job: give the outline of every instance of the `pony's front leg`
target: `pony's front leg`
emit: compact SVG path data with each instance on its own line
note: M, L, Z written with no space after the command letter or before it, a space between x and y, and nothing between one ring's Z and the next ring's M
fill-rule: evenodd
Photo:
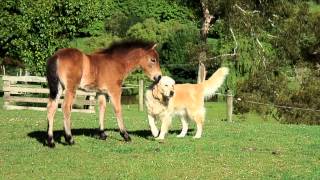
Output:
M107 136L104 131L104 120L106 105L106 99L105 94L100 94L98 95L99 111L99 136L101 140L106 140Z
M64 125L65 137L65 141L70 145L74 144L74 140L71 133L71 118L70 120L71 114L72 106L75 95L75 89L73 90L67 89L65 93L65 95L62 107L63 112L64 116Z
M121 98L121 88L120 86L118 90L117 88L117 91L110 92L111 99L114 109L118 125L120 131L120 135L124 138L124 140L128 142L132 140L131 139L129 135L126 130L123 120L122 115Z

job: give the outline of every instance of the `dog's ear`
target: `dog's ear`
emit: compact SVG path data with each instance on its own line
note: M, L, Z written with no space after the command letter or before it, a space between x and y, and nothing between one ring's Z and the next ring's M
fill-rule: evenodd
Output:
M152 93L153 97L160 100L161 102L163 99L163 97L161 92L159 88L159 85L158 84L154 85L154 86L152 90Z

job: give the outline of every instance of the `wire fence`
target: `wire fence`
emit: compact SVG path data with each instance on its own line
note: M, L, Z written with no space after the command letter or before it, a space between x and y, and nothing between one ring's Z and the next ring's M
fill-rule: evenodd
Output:
M320 114L320 110L316 109L308 108L304 108L292 106L281 105L277 105L277 104L270 102L272 103L266 103L258 102L250 100L246 100L245 98L236 97L238 98L236 98L233 100L237 103L238 102L244 102L253 104L258 105L274 107L278 108L287 109L297 110L304 111L319 112ZM230 95L222 93L216 93L216 95L223 96L225 97L230 96Z
M276 104L271 102L269 103L255 102L257 101L248 100L247 101L245 97L236 97L238 98L234 99L235 103L240 102L244 102L257 105L263 106L276 107L276 108L289 109L303 111L315 112L320 113L320 110L316 109L308 108L297 107L293 106L279 105ZM185 63L183 64L169 64L163 66L165 67L182 67L198 65L200 63ZM123 89L130 89L139 88L139 85L137 84L126 84L124 88L123 86ZM215 93L216 95L226 97L230 96L230 94L220 93ZM6 75L6 71L5 66L1 66L1 69L3 73L3 75ZM22 69L19 69L19 74L17 70L17 75L23 75L22 74ZM148 87L147 86L145 83L144 88ZM2 85L0 83L0 89ZM1 74L0 77L2 76ZM233 96L232 94L231 96Z
M290 109L297 110L306 111L319 112L320 114L320 110L308 108L304 108L289 106L281 105L271 104L258 102L247 100L243 101L249 103L250 103L258 105L269 106L278 107L276 108Z

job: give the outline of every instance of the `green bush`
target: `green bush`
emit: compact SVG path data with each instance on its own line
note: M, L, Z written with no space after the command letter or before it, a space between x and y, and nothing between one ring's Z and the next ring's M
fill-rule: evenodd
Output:
M191 64L196 62L198 58L197 55L198 53L200 40L199 35L199 30L195 24L191 23L183 24L178 21L174 20L163 22L159 22L152 18L151 19L147 19L140 23L137 23L130 28L127 32L127 37L133 38L144 39L160 43L157 49L159 50L161 64L168 69L171 73L174 79L178 82L193 82L196 80L197 66Z
M284 94L283 91L285 91L287 86L288 81L285 75L281 73L281 70L275 66L270 65L266 68L260 67L260 71L255 71L249 74L248 78L241 80L243 81L238 81L237 87L238 87L236 96L235 113L246 113L250 111L255 111L262 114L269 114L273 112L273 109L268 106L262 105L257 105L256 103L271 104L275 102L279 96ZM255 103L250 103L251 101Z
M26 67L32 74L39 75L43 75L45 70L45 64L47 57L51 56L56 50L57 48L66 47L68 41L74 37L77 36L91 35L91 30L96 29L101 29L101 25L97 24L98 20L104 17L101 12L106 12L105 1L100 1L70 0L64 1L60 0L50 1L46 1L42 0L38 1L27 0L17 1L8 0L0 2L0 15L1 19L0 24L0 36L1 58L10 58L23 61ZM93 34L98 32L92 31Z
M119 2L115 4L127 16L135 17L139 18L143 20L147 18L151 18L155 19L160 22L164 22L170 20L177 20L181 22L190 21L198 21L198 16L197 18L196 13L192 8L188 8L180 4L175 1L161 0L153 1L155 0L125 0L123 1L117 1Z
M121 40L120 39L119 37L104 33L103 35L99 36L89 37L77 38L69 42L67 46L69 47L76 48L77 48L88 54L92 53L100 49L108 47L113 41Z
M313 73L307 77L303 79L302 84L301 82L300 88L294 91L286 92L281 96L277 97L276 104L283 106L294 107L300 108L302 109L280 108L277 109L278 114L280 122L288 123L301 124L320 125L320 94L319 88L320 86L320 74L319 70L314 69Z

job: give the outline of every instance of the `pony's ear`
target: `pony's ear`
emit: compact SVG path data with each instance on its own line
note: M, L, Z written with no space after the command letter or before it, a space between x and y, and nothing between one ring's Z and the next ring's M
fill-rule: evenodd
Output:
M153 51L157 46L157 44L154 44L151 48Z
M159 99L161 102L163 99L163 97L161 92L160 91L158 86L160 85L156 84L153 88L152 90L152 94L154 98Z

